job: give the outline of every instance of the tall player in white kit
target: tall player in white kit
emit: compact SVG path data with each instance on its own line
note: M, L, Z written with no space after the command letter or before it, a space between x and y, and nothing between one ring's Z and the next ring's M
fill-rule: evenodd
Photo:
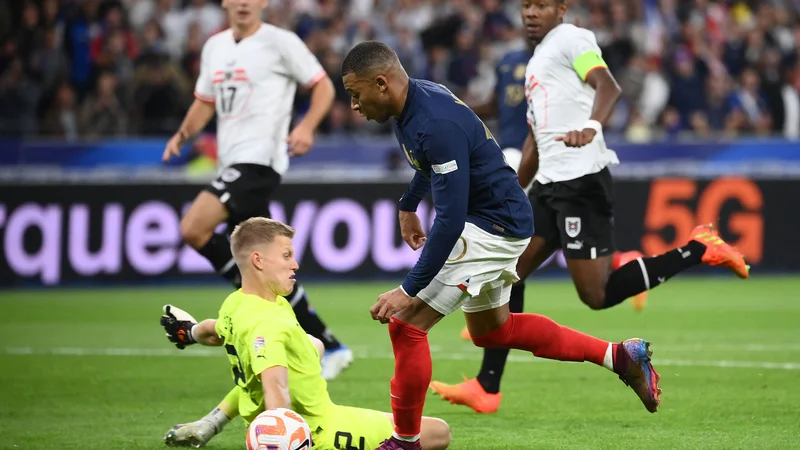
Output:
M612 271L614 243L613 209L614 203L612 176L608 167L619 163L616 153L606 146L601 124L609 118L620 95L620 88L609 71L592 32L563 22L567 7L564 0L521 0L522 16L528 38L537 44L526 70L525 94L528 104L529 134L525 141L519 175L520 185L526 186L535 178L530 194L534 215L535 234L518 262L517 273L523 280L558 248L563 250L574 283L581 300L592 309L603 309L615 306L630 297L656 287L681 271L701 263L728 268L741 278L747 278L749 269L741 255L721 239L712 225L700 225L693 232L685 246L648 259L640 256Z
M260 17L267 0L223 0L231 28L209 38L202 49L200 74L196 83L195 98L180 128L167 144L162 158L165 162L178 155L186 141L203 129L216 113L218 145L218 176L196 198L181 221L180 228L183 239L212 263L218 273L240 288L240 276L230 249L228 236L214 232L219 223L227 222L227 233L231 232L237 224L251 217L269 217L269 200L289 165L289 157L306 154L313 144L314 132L331 107L334 97L334 85L316 58L296 34L262 22ZM335 378L353 360L352 352L334 337L309 305L303 287L298 283L287 299L292 305L298 320L305 331L325 343L326 353L323 362L323 376L327 379ZM311 91L310 107L304 118L289 132L297 84Z

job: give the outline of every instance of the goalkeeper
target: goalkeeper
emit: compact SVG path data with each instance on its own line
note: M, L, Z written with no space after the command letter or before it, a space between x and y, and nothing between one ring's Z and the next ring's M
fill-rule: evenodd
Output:
M208 319L198 323L187 313L171 305L165 306L161 322L170 340L180 349L195 343L210 346L224 346L232 371L235 387L213 411L198 421L174 426L164 438L166 445L201 447L222 430L224 425L239 414L248 425L259 414L267 409L287 408L299 413L309 425L312 432L313 450L326 450L356 448L372 450L391 437L394 425L390 414L364 409L336 405L330 400L326 382L321 375L320 356L325 352L321 342L305 333L298 323L291 306L283 296L291 292L295 283L294 276L299 267L294 257L292 242L295 230L284 224L267 218L251 218L238 225L231 236L231 250L242 275L242 288L228 296L221 307L218 320ZM447 448L450 442L450 427L441 419L423 418L420 444L426 450Z

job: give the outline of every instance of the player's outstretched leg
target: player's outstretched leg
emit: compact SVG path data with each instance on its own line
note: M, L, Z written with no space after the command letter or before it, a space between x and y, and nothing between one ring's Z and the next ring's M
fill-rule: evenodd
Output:
M607 282L603 293L585 296L578 285L582 299L594 309L605 309L616 305L628 298L656 287L680 272L699 264L725 267L732 271L740 278L749 278L749 269L741 254L724 241L711 224L695 227L688 244L653 258L638 258L624 265L612 273Z
M639 258L643 258L644 256L641 252L633 250L635 251L630 251L622 252L618 251L614 253L611 269L615 271L621 267ZM635 311L639 311L643 310L647 300L648 295L648 291L644 291L635 295L631 300L632 306Z
M231 253L229 241L225 235L214 232L215 228L228 218L228 212L224 204L213 194L207 191L202 191L198 195L182 219L180 225L180 230L183 240L211 262L217 272L226 279L235 285L240 278L238 269Z
M389 324L389 332L395 359L395 371L390 383L391 391L391 402L395 427L392 437L380 446L380 450L421 450L420 440L422 413L428 388L432 374L431 354L428 339L428 330L444 316L422 301L419 297L415 297L410 306L396 314Z
M306 333L311 335L320 340L326 346L322 361L322 375L325 380L333 380L353 362L353 355L351 350L339 342L316 313L313 307L309 304L305 290L300 283L296 283L293 292L286 297L293 309L299 323Z
M190 423L174 425L164 436L164 442L167 446L174 447L185 447L200 448L204 446L216 435L220 433L225 425L238 415L238 400L241 389L235 386L226 396L218 406L201 419Z
M510 313L506 305L491 310L465 314L475 345L485 348L511 348L531 351L536 357L564 361L581 362L588 361L613 371L629 386L635 391L648 411L655 412L660 404L658 382L660 378L650 362L651 353L648 343L640 339L630 339L618 344L605 341L558 324L549 318L541 315L526 313Z
M431 389L443 398L453 404L466 405L478 413L495 413L499 408L502 397L500 390L500 385L506 363L510 350L505 348L485 348L481 368L476 378L468 379L461 383L452 385L433 380L430 385ZM510 297L509 308L512 313L521 313L524 309L524 293L525 287L524 282L520 281L512 286ZM471 338L467 329L467 340Z

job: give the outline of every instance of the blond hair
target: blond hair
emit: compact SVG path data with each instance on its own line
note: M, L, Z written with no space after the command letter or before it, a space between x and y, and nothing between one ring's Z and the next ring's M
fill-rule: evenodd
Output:
M246 220L235 227L231 235L230 244L232 254L238 265L241 258L253 250L254 246L270 244L279 236L283 236L292 239L295 233L294 228L276 220L260 217L255 217Z

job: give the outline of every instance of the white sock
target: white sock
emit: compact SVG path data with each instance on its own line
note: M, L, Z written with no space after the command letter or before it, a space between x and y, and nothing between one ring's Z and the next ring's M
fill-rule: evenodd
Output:
M613 347L612 343L609 343L604 358L603 362L603 366L613 372L614 369L613 364L613 356L612 351Z
M406 437L400 436L395 432L393 435L396 439L407 442L415 442L419 440L420 439L420 435L419 434L415 436L410 437Z
M200 420L206 421L214 425L218 434L222 429L231 419L227 417L225 413L219 408L216 408Z

